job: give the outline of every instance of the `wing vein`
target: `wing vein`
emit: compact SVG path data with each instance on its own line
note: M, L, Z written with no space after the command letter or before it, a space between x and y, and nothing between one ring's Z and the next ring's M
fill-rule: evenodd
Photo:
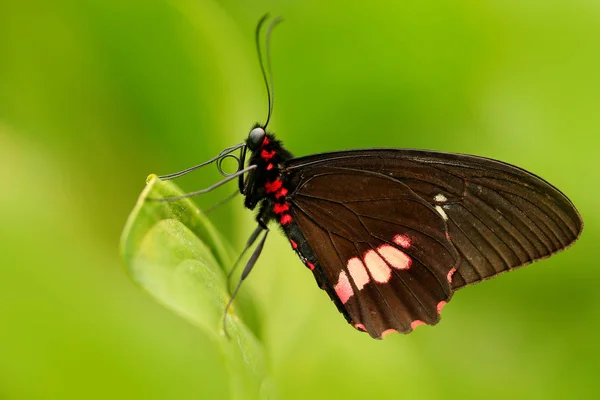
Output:
M513 239L514 241L521 249L530 259L535 258L535 257L531 255L527 249L515 235L511 231L507 229L500 223L498 223L499 228L507 235ZM484 214L491 216L490 211L491 210L499 214L496 210L489 206L489 204L478 197L474 196L472 197L482 203L478 204L473 203L473 207L483 211ZM501 239L507 246L520 262L522 262L522 260L514 249L502 239ZM479 220L487 226L490 231L495 232L477 216L476 216ZM474 215L477 215L468 208L464 208ZM483 210L484 206L488 208L488 210ZM512 226L509 221L505 222ZM495 236L500 237L499 234Z
M525 221L527 220L530 221L545 238L551 241L550 239L538 225L537 223L527 216L527 214L517 205L513 203L515 202L510 202L506 197L502 195L502 193L494 191L499 196L514 207L514 208L518 210L520 215L517 215L515 212L513 215L517 216L522 223L529 228L530 231L533 235L538 236L529 226L531 226ZM552 254L553 250L542 240L537 240L545 247L548 254ZM527 219L521 218L521 215Z
M485 235L485 230L480 230L476 224L472 224L473 228L479 235L494 251L499 257L499 258L503 260L504 264L511 268L510 262L506 258L503 253L499 250L497 248L492 241L488 240ZM462 207L483 225L487 228L489 232L493 233L500 241L506 245L506 247L510 249L513 254L518 257L514 250L501 238L482 220L472 211L467 207ZM490 264L494 270L493 265L490 261Z
M480 281L484 278L483 277L480 272L475 266L475 265L466 254L461 250L460 246L455 246L457 250L461 253L463 257L462 258L466 260L473 268L479 277L479 281ZM449 218L459 230L463 235L471 244L476 250L477 248L470 239L469 237L450 215ZM486 259L487 261L487 256ZM489 259L488 262L489 264Z

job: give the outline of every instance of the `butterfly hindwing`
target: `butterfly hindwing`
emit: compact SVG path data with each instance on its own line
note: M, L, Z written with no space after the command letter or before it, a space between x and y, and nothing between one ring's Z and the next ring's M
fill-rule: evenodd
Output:
M300 178L301 182L290 196L293 223L288 234L294 240L309 243L310 249L300 249L300 254L310 259L313 254L314 276L356 328L366 330L374 337L380 337L391 330L407 333L421 323L432 324L439 322L439 311L452 295L449 279L459 256L447 237L444 219L432 206L413 193L406 185L387 176L367 171L349 171L342 168L324 168L305 179ZM298 237L301 231L303 238Z

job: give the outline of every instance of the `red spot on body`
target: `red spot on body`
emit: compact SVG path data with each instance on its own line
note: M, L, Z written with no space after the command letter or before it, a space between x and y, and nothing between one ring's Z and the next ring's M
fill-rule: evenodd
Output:
M278 199L282 197L287 195L288 194L288 190L287 189L282 187L275 195L275 198Z
M267 136L265 136L261 146L263 147L269 144L270 142L270 141Z
M281 224L284 225L288 224L292 222L292 218L291 215L287 214L285 214L281 216L280 221Z
M276 152L275 150L268 151L265 149L264 148L261 152L261 158L262 158L266 161L267 161L271 159L275 156Z
M410 247L411 243L411 239L406 235L400 234L396 234L393 240L393 241L401 247L405 249Z
M394 329L388 329L384 331L383 330L381 337L382 339L386 337L388 335L392 333L396 333L397 331Z
M352 257L347 263L347 267L351 277L355 284L358 290L362 290L362 288L371 280L362 261L356 257Z
M297 249L297 245L295 241L290 239L290 242L293 249Z
M364 258L364 262L371 275L376 282L381 283L386 283L390 280L391 276L391 270L385 261L373 250L370 250L365 253Z
M412 263L412 259L402 251L392 246L386 244L378 247L377 251L393 268L401 270L410 268Z
M426 323L420 320L414 320L411 324L410 326L413 331L416 327L417 327Z
M437 305L437 313L440 314L443 308L447 303L446 301L440 301Z
M311 262L307 261L306 264L309 268L311 271L315 269L314 263L313 265Z
M355 324L354 327L359 330L366 332L366 329L363 324L357 323L359 324Z
M271 182L267 182L265 185L265 191L267 194L276 192L281 188L283 183L281 180L277 179L275 181Z
M273 164L271 163L269 163L266 168L268 170L272 170L273 168Z
M274 206L274 212L277 214L281 214L289 210L289 204L287 203L282 204L276 203Z
M452 268L448 273L447 275L447 279L449 283L452 283L452 277L455 272L456 272L456 268Z
M341 271L339 277L338 282L334 288L341 302L345 304L353 294L353 291L347 276L345 272Z

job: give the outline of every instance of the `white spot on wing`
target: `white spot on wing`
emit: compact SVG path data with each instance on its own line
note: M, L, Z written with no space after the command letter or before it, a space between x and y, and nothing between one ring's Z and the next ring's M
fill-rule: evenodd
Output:
M438 206L435 206L436 211L441 215L444 220L445 221L449 220L447 215L441 206L437 205Z
M355 284L358 290L362 290L362 288L371 280L362 261L358 257L354 257L347 261L347 267L351 277Z
M373 250L370 250L365 253L364 258L364 263L366 266L374 281L378 283L386 283L390 280L392 272L390 268L384 260L380 257L378 253Z
M412 263L412 259L405 253L398 249L392 246L385 244L377 248L377 252L394 268L399 270L411 268L410 267Z
M341 302L345 304L353 294L353 291L347 276L345 272L341 271L338 281L334 288Z
M447 201L447 198L441 193L434 196L434 201L442 203Z
M411 243L411 239L406 235L397 234L396 236L395 234L393 241L398 245L406 249L410 247Z

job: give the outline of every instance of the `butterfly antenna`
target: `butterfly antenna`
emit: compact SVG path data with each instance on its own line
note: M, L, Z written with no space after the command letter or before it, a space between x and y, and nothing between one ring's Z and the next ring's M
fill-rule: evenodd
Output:
M243 281L244 281L251 271L260 255L263 249L269 231L267 228L264 235L255 249L247 263L243 271L239 281L236 286L224 310L223 319L223 329L225 334L227 338L231 338L230 337L227 331L227 314L231 306L233 301L239 290ZM255 233L264 230L264 228L260 226L255 231ZM250 237L254 236L254 234Z
M273 76L271 68L270 43L271 34L276 25L284 19L279 16L272 20L267 29L265 42L266 50L266 67L263 59L260 42L260 33L265 22L268 18L268 14L265 14L258 23L255 36L256 47L264 83L267 91L268 103L268 114L265 122L261 128L266 129L271 117L274 103L274 93Z

